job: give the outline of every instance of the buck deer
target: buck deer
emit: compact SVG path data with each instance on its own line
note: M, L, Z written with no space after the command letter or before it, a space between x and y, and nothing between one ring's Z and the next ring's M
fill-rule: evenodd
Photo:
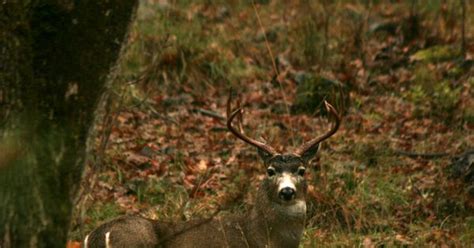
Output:
M333 106L325 101L325 107L335 118L335 125L326 133L305 143L293 153L280 154L270 146L246 136L232 125L233 119L243 111L240 107L227 116L227 126L230 132L243 141L257 148L266 168L266 178L262 181L257 193L255 205L245 214L239 215L218 216L203 220L194 220L177 223L171 223L153 220L137 216L127 216L116 219L102 225L86 236L83 244L84 248L97 247L117 248L122 247L204 247L209 248L216 247L264 247L285 248L298 247L305 227L307 183L304 176L309 160L313 158L317 152L322 141L332 136L338 130L341 118ZM229 113L231 100L229 96L228 107Z

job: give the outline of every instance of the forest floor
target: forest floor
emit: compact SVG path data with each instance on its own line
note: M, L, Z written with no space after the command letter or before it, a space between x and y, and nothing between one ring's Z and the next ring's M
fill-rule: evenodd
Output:
M462 50L462 9L457 1L312 1L257 1L255 6L245 1L189 1L143 0L131 29L129 42L113 76L107 106L98 122L94 154L89 163L71 235L71 240L79 240L100 223L122 214L138 213L152 218L182 220L210 215L225 206L223 211L244 212L265 172L255 149L232 136L225 128L226 102L231 86L244 108L243 125L248 136L264 139L279 151L290 151L303 142L328 130L332 120L327 120L321 107L323 98L333 103L343 114L342 126L335 136L324 142L318 156L309 169L308 219L302 247L367 246L464 246L474 244L474 182L467 181L451 165L456 156L474 147L474 16L465 16L466 44ZM474 8L471 3L466 13Z

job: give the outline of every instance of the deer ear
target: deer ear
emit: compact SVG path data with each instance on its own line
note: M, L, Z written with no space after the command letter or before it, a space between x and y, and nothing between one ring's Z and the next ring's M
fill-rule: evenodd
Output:
M312 159L314 158L318 151L320 146L320 144L319 143L308 149L302 154L301 155L301 159L306 163L307 163Z
M258 154L262 159L265 162L263 163L267 163L269 159L271 159L273 156L274 155L262 149L258 148L257 147L258 153Z

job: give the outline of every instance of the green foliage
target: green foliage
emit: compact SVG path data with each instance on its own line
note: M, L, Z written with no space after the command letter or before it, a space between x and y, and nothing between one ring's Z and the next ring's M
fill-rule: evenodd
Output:
M305 238L305 247L313 247L309 244L323 244L329 242L334 245L338 244L352 245L362 243L367 236L380 244L391 245L398 243L393 239L387 239L386 237L395 236L398 230L394 224L396 221L395 215L399 212L404 210L410 208L409 194L400 189L405 183L406 179L402 176L398 176L389 178L385 177L387 166L380 166L369 171L364 178L360 178L360 174L353 166L343 166L344 172L335 174L326 180L333 182L329 188L320 189L320 193L326 196L327 201L319 201L315 206L315 216L309 221L316 223L317 228L313 230L307 230ZM311 236L312 233L318 233L318 228L331 233L331 235L324 234L323 237ZM346 237L346 231L352 234Z
M181 185L174 184L165 178L159 178L155 176L150 176L145 180L141 178L136 178L128 182L127 184L131 194L137 195L137 200L142 203L146 203L152 206L161 205L166 205L172 202L182 202L180 201L176 201L177 198L187 197L186 192ZM170 191L175 193L171 194L168 194ZM177 206L173 206L173 208Z
M293 113L303 113L314 114L318 112L324 115L328 114L322 101L326 100L330 102L336 106L340 101L338 94L342 87L343 87L341 83L336 81L330 80L321 76L316 76L308 74L302 73L296 76L296 81L299 82L296 91L296 95L294 104L290 107Z
M402 41L411 2L363 1L335 1L326 9L319 3L308 1L274 1L270 4L257 6L280 72L280 82L271 81L272 65L251 1L219 1L215 2L205 1L175 1L166 6L148 1L140 8L138 20L132 31L132 42L124 60L124 78L141 82L125 90L125 95L140 99L133 102L135 116L119 113L120 122L114 133L123 141L122 133L139 136L142 131L150 132L148 139L136 138L121 146L111 142L111 148L120 152L148 144L159 146L151 159L157 164L136 165L118 164L114 174L117 178L99 178L111 185L119 184L128 190L127 194L113 197L135 200L126 212L147 209L146 215L156 219L181 220L208 216L218 207L239 214L252 199L263 173L254 151L225 133L225 105L229 83L242 93L242 103L246 109L243 126L254 137L262 136L278 149L291 151L291 145L313 137L327 129L318 118L295 114L287 115L286 109L292 100L292 113L326 113L322 101L327 100L335 105L340 104L339 91L342 85L350 85L351 105L345 100L347 111L338 134L321 146L319 170L310 173L312 189L308 198L308 222L302 247L380 247L453 245L452 240L463 239L457 245L470 243L472 239L468 208L463 206L465 199L458 195L443 170L449 163L449 158L436 161L395 156L394 150L456 153L470 145L464 129L455 123L471 123L474 115L465 91L474 88L466 77L470 67L458 62L457 43L450 44L449 30L442 30L433 37L415 36L412 42ZM418 1L416 11L423 30L433 30L435 26L428 17L438 13L442 2L422 3ZM389 23L395 30L379 35L367 35L367 24ZM224 5L230 13L224 18L215 16ZM325 14L329 15L328 41L324 35ZM195 110L201 107L218 116L206 116ZM440 45L417 51L422 46L432 43ZM137 102L151 104L152 113Z
M462 117L465 122L469 125L474 125L474 109L471 105L471 107L465 108ZM470 89L471 89L471 92L474 91L474 77L470 77L468 80L468 84Z
M369 167L373 166L377 166L379 165L379 161L383 160L385 156L389 154L389 149L382 149L382 147L387 147L388 144L380 143L382 144L364 143L360 143L358 144L353 144L354 150L353 154L353 158L361 163L361 167L363 168L369 166Z
M452 85L448 80L441 80L430 70L424 65L419 65L415 71L415 80L409 90L405 93L405 97L415 105L415 116L419 117L434 116L447 121L452 120L461 95L461 87Z
M123 214L123 210L117 205L114 203L108 202L106 203L97 205L86 212L87 216L92 219L91 220L94 225L97 223L103 222Z
M205 91L216 84L229 84L238 80L243 77L251 77L261 74L258 67L254 67L242 62L241 58L237 58L231 53L222 53L225 49L230 50L234 49L239 50L243 42L239 40L229 40L221 30L209 29L206 23L210 19L197 13L191 13L186 11L191 4L184 1L173 7L166 5L143 3L139 9L138 19L132 30L132 34L138 36L131 43L129 48L125 55L124 75L129 78L139 78L146 84L158 90L163 90L167 88L178 89L184 85L194 89L194 93ZM242 4L250 7L249 3L232 3L233 10L237 12ZM222 2L221 7L230 4Z
M460 51L458 47L443 45L445 46L435 46L422 50L420 50L413 55L412 54L411 59L415 61L430 62L440 62L448 60L459 57L460 55Z
M463 242L467 244L470 244L474 242L474 217L468 217L465 222L464 225L464 229L460 238L462 241Z
M313 64L317 62L321 62L323 58L323 54L324 38L321 31L319 30L315 21L309 15L308 18L304 20L300 28L302 36L301 39L301 45L302 49L301 49L307 64Z
M103 203L96 203L84 213L87 219L84 223L81 223L81 227L73 230L69 234L69 238L77 240L82 240L84 237L84 233L88 233L97 227L99 224L124 214L124 210L114 202L107 202Z
M448 81L441 81L440 83L435 85L432 93L433 95L432 105L434 106L434 110L440 113L450 113L455 110L457 103L459 102L461 89L459 88L453 88L450 86Z

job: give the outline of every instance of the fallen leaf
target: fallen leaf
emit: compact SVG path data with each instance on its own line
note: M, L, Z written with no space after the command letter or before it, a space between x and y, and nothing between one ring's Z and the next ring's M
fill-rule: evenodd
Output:
M66 247L67 248L79 248L81 247L81 243L76 241L68 241Z

